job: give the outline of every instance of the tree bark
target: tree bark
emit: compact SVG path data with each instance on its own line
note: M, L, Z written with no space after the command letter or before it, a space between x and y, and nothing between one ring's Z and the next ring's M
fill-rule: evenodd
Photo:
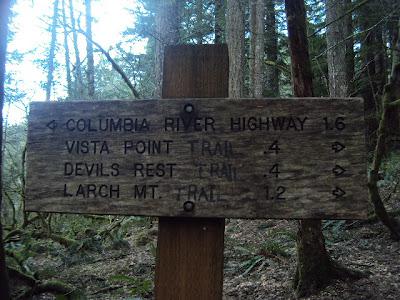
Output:
M326 250L320 220L301 220L299 223L297 241L297 264L296 273L294 279L294 287L296 296L301 297L313 294L334 278L340 278L346 275L358 276L358 273L345 270L331 260ZM304 0L285 0L285 8L287 17L290 55L292 68L292 84L295 97L313 97L311 62L309 57L308 44L306 32L306 13L304 4Z
M277 66L278 62L278 38L276 26L276 19L275 0L266 0L266 22L265 41L265 45L266 57L267 63L265 67L265 78L266 92L267 96L274 97L279 96L279 70Z
M64 40L65 61L66 73L67 84L67 88L68 98L71 99L73 95L73 90L72 83L71 72L70 63L71 65L70 57L68 39L68 33L67 20L65 6L65 0L62 0L62 18L63 22Z
M59 0L55 0L53 6L53 13L51 29L51 36L50 47L48 57L47 69L48 73L47 74L46 95L46 101L50 101L52 84L53 84L54 61L54 56L57 36L57 32L58 10L58 6Z
M155 87L154 96L161 99L162 91L163 67L165 46L178 44L180 39L179 31L180 25L180 14L181 4L180 0L162 0L157 3L156 19L155 50Z
M86 40L87 62L87 68L86 72L88 85L88 95L89 99L94 99L95 93L95 88L94 69L93 46L91 40L92 42L92 25L91 4L91 0L85 0L86 20Z
M348 16L339 20L339 18L346 13L347 7L347 3L342 0L326 0L326 23L329 24L326 29L327 53L328 72L329 80L329 92L331 97L347 97L349 94L348 68L346 59L347 55L347 43L345 43L345 47L339 43L347 38L351 33L346 31L349 29L346 23Z
M75 22L74 12L72 0L69 0L70 17L71 21L71 28L73 36L73 42L74 48L75 58L74 83L74 98L78 100L83 98L83 83L81 67L81 63L79 50L78 43L78 37Z
M248 57L249 77L249 97L254 97L254 91L255 65L255 48L256 40L255 36L256 30L256 18L257 4L257 0L249 0L249 17L250 39L250 44Z
M203 12L203 4L204 6L203 0L196 0L195 3L196 24L195 35L197 42L197 44L203 44L203 31L204 33L203 22L204 17Z
M229 54L229 98L241 98L243 94L244 75L243 71L244 67L244 16L241 1L235 0L227 0L226 27L226 36Z
M345 40L346 58L346 73L348 89L348 95L353 95L355 88L355 61L354 44L353 31L354 33L352 15L353 14L349 13L343 19L345 29L347 36L345 34L346 42ZM343 0L346 6L346 10L349 11L352 6L352 0Z
M224 28L223 24L224 16L224 5L223 0L214 0L214 43L217 44L223 43L223 36Z
M250 31L251 35L250 42L250 57L249 61L250 79L250 96L256 98L262 98L263 94L263 90L264 72L264 46L265 16L265 4L263 0L250 0Z
M8 20L10 5L10 0L5 0L0 2L0 132L3 133L3 109L5 98L4 86L5 78L6 49L7 47ZM3 242L1 217L3 189L2 188L2 177L3 157L1 152L0 157L0 294L2 299L6 300L10 299L10 294L9 283L6 265L4 247ZM2 139L0 139L0 149L2 149Z

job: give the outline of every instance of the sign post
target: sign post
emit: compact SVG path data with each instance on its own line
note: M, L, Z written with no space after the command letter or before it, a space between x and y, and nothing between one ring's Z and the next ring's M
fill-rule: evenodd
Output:
M366 217L367 207L366 176L367 172L364 135L364 112L362 99L304 98L278 99L226 99L228 91L228 56L226 46L220 45L170 46L165 51L163 100L97 101L32 103L28 131L26 197L25 209L29 211L159 216L159 226L155 294L158 299L222 299L224 218L283 218L350 219Z
M204 299L217 300L222 299L223 287L224 238L225 220L221 218L170 218L160 217L159 222L159 230L157 248L155 291L155 299ZM223 98L228 97L229 64L227 47L223 45L204 46L173 46L165 49L162 97L166 99L171 98ZM192 119L192 126L196 126L195 117L198 113L194 104L187 102L180 114L182 121ZM195 208L195 201L185 199L183 209L190 214ZM211 129L212 120L209 120L207 129ZM204 118L204 131L207 126ZM206 193L211 197L210 190Z

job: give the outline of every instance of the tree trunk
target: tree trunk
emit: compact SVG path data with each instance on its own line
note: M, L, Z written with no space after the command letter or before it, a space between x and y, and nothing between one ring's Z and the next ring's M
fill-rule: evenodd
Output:
M345 48L341 43L345 38L349 36L351 32L347 32L348 28L345 18L338 19L346 13L347 5L343 0L326 0L326 23L329 24L326 29L327 53L328 72L329 78L329 92L331 97L347 97L349 94L348 76L347 72L348 70L346 61L347 45L345 42Z
M195 1L196 9L195 7L196 21L195 35L197 42L197 44L203 44L203 34L204 30L203 25L203 21L204 17L203 12L203 0L197 0Z
M70 17L71 21L71 30L73 34L73 42L74 48L75 58L74 83L74 98L78 100L83 98L83 84L81 67L81 63L78 44L78 37L75 24L74 12L72 0L69 0Z
M375 1L370 1L361 7L359 12L360 28L362 33L361 38L361 43L360 56L363 70L360 82L360 94L364 99L367 130L366 135L368 149L373 151L376 139L376 131L378 127L378 114L381 104L377 96L382 94L384 84L385 84L386 73L383 56L384 52L382 37L382 29L381 25L376 25L376 18L371 18L371 16L375 16L378 14L375 12L381 8Z
M241 1L235 0L227 0L226 27L226 36L229 54L229 98L241 98L243 94L244 72L243 74L244 64L244 13L243 13Z
M154 96L157 98L161 98L162 92L163 64L164 58L164 50L165 46L178 44L180 39L179 33L180 21L181 2L178 0L161 0L157 5L156 17L155 24L156 22L155 61L155 87Z
M400 17L398 17L397 23L394 28L393 32L392 41L392 48L393 46L392 53L392 77L394 73L395 66L400 63Z
M5 78L6 48L7 48L8 19L9 14L10 0L5 0L0 2L0 132L3 133L3 109L5 98L4 86ZM9 283L6 265L4 247L3 242L2 229L1 218L3 189L2 188L2 175L3 157L1 152L0 157L0 294L2 299L6 300L10 299L10 294ZM0 139L0 149L2 149L2 139Z
M65 61L66 73L67 84L67 88L68 98L71 99L73 95L73 91L71 74L70 63L71 65L70 58L69 48L68 39L68 33L67 20L65 8L65 0L62 0L62 18L63 22L64 40Z
M345 44L346 54L346 74L348 89L348 95L353 95L355 88L354 79L355 81L355 63L354 42L354 38L352 37L353 33L353 26L352 13L346 15L343 19L344 24L343 29L347 34L343 36L346 38ZM348 11L352 6L352 0L344 0L345 6L346 4L345 10Z
M297 240L297 264L296 273L294 279L294 285L296 296L301 297L313 294L334 278L340 278L346 275L358 276L358 273L345 270L331 260L326 250L320 220L300 220L299 224ZM307 36L306 33L306 16L304 0L285 0L285 5L288 27L289 42L292 70L292 83L295 97L313 97L311 62L309 56Z
M54 56L57 36L57 32L58 10L58 6L59 0L55 0L54 3L53 9L53 13L51 29L51 36L50 47L48 57L47 71L48 71L47 77L46 92L46 101L50 101L52 84L53 84L54 61Z
M265 5L263 0L250 0L250 31L251 35L250 42L250 57L249 61L250 79L250 97L262 98L263 94L263 83L264 50L265 13Z
M276 26L276 21L275 0L266 0L266 24L265 41L265 45L266 57L267 63L265 67L265 78L266 92L267 96L274 97L279 96L279 70L277 66L278 62L278 38Z
M400 107L392 107L387 113L387 130L388 130L387 134L389 138L396 140L400 139ZM391 53L392 59L391 74L391 78L395 77L395 68L400 62L400 16L392 31L392 38L391 45L392 49ZM399 145L394 143L393 147L399 149Z
M249 16L250 38L250 44L248 57L249 77L249 97L254 97L254 92L255 66L255 48L256 40L255 36L256 32L256 22L257 0L249 0Z
M214 0L214 43L217 44L223 43L223 36L224 28L223 24L224 16L224 0Z
M86 20L86 39L87 61L87 69L86 71L88 87L88 95L89 99L94 99L95 92L94 71L93 45L92 44L92 27L91 4L91 0L85 0Z

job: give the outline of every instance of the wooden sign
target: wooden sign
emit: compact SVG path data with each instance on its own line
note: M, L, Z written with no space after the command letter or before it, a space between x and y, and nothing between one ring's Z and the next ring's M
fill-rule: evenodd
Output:
M220 99L195 99L122 101L32 102L30 111L28 135L26 192L26 211L162 216L253 218L322 218L345 219L366 217L367 210L366 173L366 155L364 137L364 112L362 99L293 98L289 99L244 99L240 100Z

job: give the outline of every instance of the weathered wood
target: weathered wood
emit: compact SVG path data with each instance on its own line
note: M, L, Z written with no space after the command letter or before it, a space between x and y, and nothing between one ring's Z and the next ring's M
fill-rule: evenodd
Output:
M157 248L155 292L156 299L199 299L222 300L223 274L224 231L225 227L224 219L212 218L174 218L160 217ZM204 45L190 46L181 45L166 48L166 52L164 64L163 98L184 97L228 97L228 54L226 45Z
M156 300L173 299L203 299L218 300L222 299L223 277L224 228L225 223L223 218L169 218L163 217L159 219L159 227L157 249L157 261L155 287Z
M356 218L366 216L366 166L364 136L363 104L361 99L296 98L251 100L207 99L82 102L32 102L28 136L26 210L33 211L199 217L288 218ZM183 208L186 201L194 202L193 210ZM185 131L185 122L190 125Z

